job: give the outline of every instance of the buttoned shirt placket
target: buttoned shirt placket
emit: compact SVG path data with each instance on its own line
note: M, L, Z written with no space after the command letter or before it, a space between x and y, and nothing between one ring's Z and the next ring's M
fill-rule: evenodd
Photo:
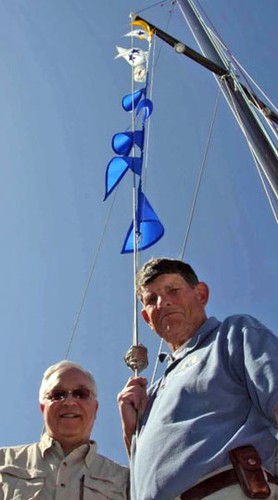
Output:
M65 457L59 443L55 442L55 444L46 452L45 457L52 470L56 472L48 477L45 487L45 498L54 498L57 500L61 500L78 499L82 500L83 496L83 490L84 486L83 481L85 468L84 459L88 451L88 445L85 444L74 450ZM52 478L51 485L50 482L50 476ZM53 490L55 492L53 497Z

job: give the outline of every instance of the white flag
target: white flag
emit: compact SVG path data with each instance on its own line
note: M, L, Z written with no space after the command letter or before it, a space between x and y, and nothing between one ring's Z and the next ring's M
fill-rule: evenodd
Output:
M122 57L132 66L141 66L145 64L147 60L148 56L148 52L141 49L135 48L126 49L121 47L116 46L118 53L115 57L115 59Z
M137 30L133 30L128 33L124 35L125 37L129 36L132 37L136 37L140 39L144 39L150 41L151 37L147 34L145 30L141 29L135 29Z

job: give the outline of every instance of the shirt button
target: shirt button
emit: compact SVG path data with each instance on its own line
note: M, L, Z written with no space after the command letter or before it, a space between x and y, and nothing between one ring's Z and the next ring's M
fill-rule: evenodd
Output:
M61 483L61 487L65 487L66 486L65 483Z
M66 466L67 466L67 462L63 462L63 465Z

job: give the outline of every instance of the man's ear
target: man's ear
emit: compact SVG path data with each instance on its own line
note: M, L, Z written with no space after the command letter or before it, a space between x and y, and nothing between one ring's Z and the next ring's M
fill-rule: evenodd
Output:
M98 412L99 405L98 400L95 400L96 405L95 408L95 420Z
M198 298L201 304L205 307L208 301L209 297L209 289L208 285L204 282L200 282L195 286L195 290Z
M146 322L147 322L151 329L154 329L151 321L145 309L144 308L141 310L141 314L142 316L145 321Z
M40 410L42 414L44 411L44 409L45 405L41 403L40 404Z

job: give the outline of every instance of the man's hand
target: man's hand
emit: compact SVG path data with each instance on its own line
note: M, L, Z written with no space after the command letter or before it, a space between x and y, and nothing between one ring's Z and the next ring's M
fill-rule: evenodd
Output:
M121 418L124 440L128 454L129 456L132 436L136 430L138 418L142 416L147 406L148 398L146 391L147 381L144 377L130 377L127 382L126 386L124 388L118 395L117 399Z

